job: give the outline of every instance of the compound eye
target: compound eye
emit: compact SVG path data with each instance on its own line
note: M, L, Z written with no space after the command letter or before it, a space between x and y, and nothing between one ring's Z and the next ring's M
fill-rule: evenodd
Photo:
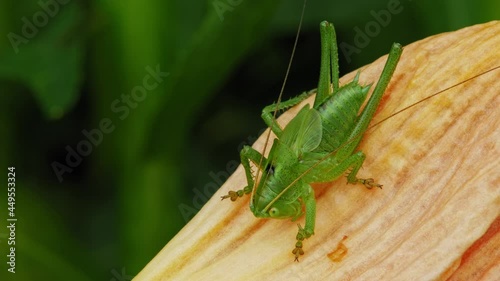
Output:
M266 168L266 172L271 175L275 174L274 173L274 169L276 168L272 165L270 163Z
M278 208L274 207L270 209L269 213L271 217L275 217L279 216L279 212Z

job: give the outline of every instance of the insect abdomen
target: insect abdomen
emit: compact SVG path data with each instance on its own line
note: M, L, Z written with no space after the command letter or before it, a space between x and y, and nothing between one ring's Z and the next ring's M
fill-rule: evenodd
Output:
M363 87L356 82L358 81L354 81L340 88L338 92L334 94L322 104L319 110L322 119L323 133L323 137L319 146L315 151L332 151L338 148L345 141L355 124L361 106L369 90L370 86Z

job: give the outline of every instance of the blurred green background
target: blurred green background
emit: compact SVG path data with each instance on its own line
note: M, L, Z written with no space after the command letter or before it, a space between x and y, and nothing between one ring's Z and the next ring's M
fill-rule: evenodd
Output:
M46 0L37 1L1 0L0 5L0 114L0 179L7 187L7 168L13 166L16 173L16 274L7 273L8 228L0 227L1 280L131 280L188 221L234 168L242 143L251 144L264 125L260 118L261 109L277 98L289 59L303 1L237 0L184 1L177 0L111 1ZM316 87L319 70L319 22L326 19L335 24L339 41L355 47L356 29L362 30L390 5L396 5L398 10L377 32L375 26L365 45L349 57L340 51L340 75L362 66L385 54L395 40L405 45L428 36L499 18L500 3L493 0L472 1L458 0L377 0L331 1L309 0L298 48L284 96L288 98ZM0 195L2 222L7 225L7 188Z

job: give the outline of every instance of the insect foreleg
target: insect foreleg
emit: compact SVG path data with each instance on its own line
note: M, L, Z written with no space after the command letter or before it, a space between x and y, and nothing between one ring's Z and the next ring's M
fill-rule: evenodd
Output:
M305 217L306 223L303 229L299 223L298 227L299 229L296 237L297 241L295 245L295 249L291 252L295 255L295 261L298 261L298 257L304 254L302 247L302 241L308 238L314 234L315 223L316 209L316 204L314 192L311 186L307 185L307 187L304 192L304 193L301 197L304 203L305 207Z
M257 165L260 170L259 163L267 163L267 159L260 153L251 147L249 146L244 146L240 153L240 157L242 165L244 168L247 180L248 185L242 189L235 191L229 191L227 195L221 196L222 200L228 198L232 199L230 201L235 201L238 197L242 197L243 195L251 193L252 189L254 185L254 180L250 164L250 161Z
M306 92L296 97L284 102L281 102L277 107L275 103L265 107L262 112L262 118L266 124L270 127L273 133L279 138L280 138L283 130L276 121L275 116L272 114L276 111L280 110L284 110L294 106L301 102L313 94L316 91L312 91Z

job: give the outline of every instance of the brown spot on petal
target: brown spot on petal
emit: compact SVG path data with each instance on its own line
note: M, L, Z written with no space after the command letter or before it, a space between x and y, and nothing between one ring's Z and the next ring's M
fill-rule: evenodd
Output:
M349 237L345 236L343 238L338 244L335 250L328 254L327 255L329 259L333 262L339 262L347 255L348 249L343 243L343 242Z

